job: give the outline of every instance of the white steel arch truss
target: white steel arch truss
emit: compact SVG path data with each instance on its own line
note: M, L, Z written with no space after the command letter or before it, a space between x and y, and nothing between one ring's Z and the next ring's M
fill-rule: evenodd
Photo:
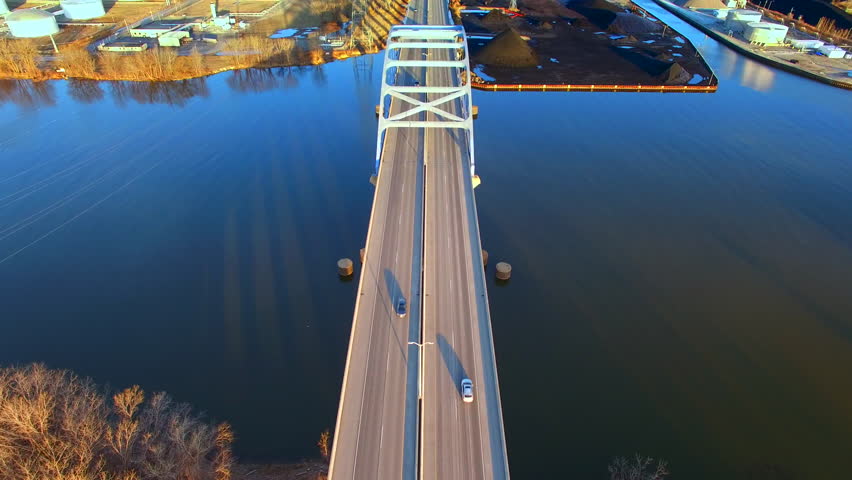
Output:
M376 176L380 165L380 159L386 131L390 128L455 128L463 130L467 136L471 177L475 176L475 167L470 65L465 31L463 26L399 25L391 28L388 38L381 78L382 82L379 103L379 116L375 168ZM453 85L397 85L400 69L408 67L443 68L455 70ZM402 51L413 49L422 50L426 59L402 60ZM456 100L462 106L459 114L450 113L440 106ZM451 60L430 60L430 51L449 51ZM389 112L391 98L402 103L402 111L393 115ZM421 94L442 94L425 101L413 97ZM421 119L420 112L428 112L434 115L431 120Z

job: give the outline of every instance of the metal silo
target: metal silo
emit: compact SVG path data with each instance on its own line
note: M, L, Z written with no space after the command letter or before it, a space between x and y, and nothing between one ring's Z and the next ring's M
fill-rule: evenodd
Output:
M5 1L6 0L0 0L0 16L9 12L9 9Z
M105 15L105 11L102 0L60 0L60 5L64 12L64 16L70 20L85 20L100 17Z
M12 35L19 38L29 38L46 36L55 34L59 32L58 24L53 14L41 10L29 9L11 12L5 18L6 22Z

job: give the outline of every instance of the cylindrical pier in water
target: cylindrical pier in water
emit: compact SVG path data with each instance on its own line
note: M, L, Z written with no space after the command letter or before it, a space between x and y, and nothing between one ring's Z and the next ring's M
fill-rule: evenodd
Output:
M352 275L354 270L352 259L344 258L337 261L338 271L339 275L345 277Z
M488 252L488 251L483 249L482 252L482 257L483 265L487 267L489 255Z
M500 280L508 280L510 277L512 268L510 264L505 262L500 262L496 264L496 278Z

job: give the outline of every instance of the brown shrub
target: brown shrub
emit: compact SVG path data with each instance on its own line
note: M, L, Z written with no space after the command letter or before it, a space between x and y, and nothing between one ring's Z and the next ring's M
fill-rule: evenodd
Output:
M39 78L43 76L38 64L39 53L37 44L32 39L20 39L0 38L0 74L18 78L24 77L29 78Z
M51 370L37 364L25 367L0 369L0 479L12 480L229 480L233 459L231 452L233 434L227 424L216 426L209 425L192 413L188 405L173 402L165 393L155 393L146 403L144 392L137 385L113 395L112 408L108 407L104 396L89 379L82 379L67 371Z
M57 61L57 66L64 68L65 72L69 77L86 78L93 78L96 72L96 62L95 57L90 54L86 49L64 49Z

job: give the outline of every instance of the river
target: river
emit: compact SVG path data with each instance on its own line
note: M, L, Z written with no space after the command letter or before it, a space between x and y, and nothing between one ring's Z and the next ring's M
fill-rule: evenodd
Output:
M849 154L852 94L757 64L717 44L647 1L640 3L692 39L721 80L715 94L587 93L475 93L477 169L484 183L476 190L483 241L492 261L511 261L514 276L507 286L489 285L511 469L514 478L605 478L610 458L636 452L668 460L675 479L836 479L848 476L848 448L852 427L852 214L852 158ZM381 57L375 55L313 68L226 73L171 85L0 81L0 364L40 361L85 375L116 388L140 383L147 392L165 390L215 419L231 421L237 433L237 453L246 460L283 461L315 456L319 432L334 425L357 283L337 279L335 260L357 256L366 235L373 189L368 182L375 146L374 116Z

